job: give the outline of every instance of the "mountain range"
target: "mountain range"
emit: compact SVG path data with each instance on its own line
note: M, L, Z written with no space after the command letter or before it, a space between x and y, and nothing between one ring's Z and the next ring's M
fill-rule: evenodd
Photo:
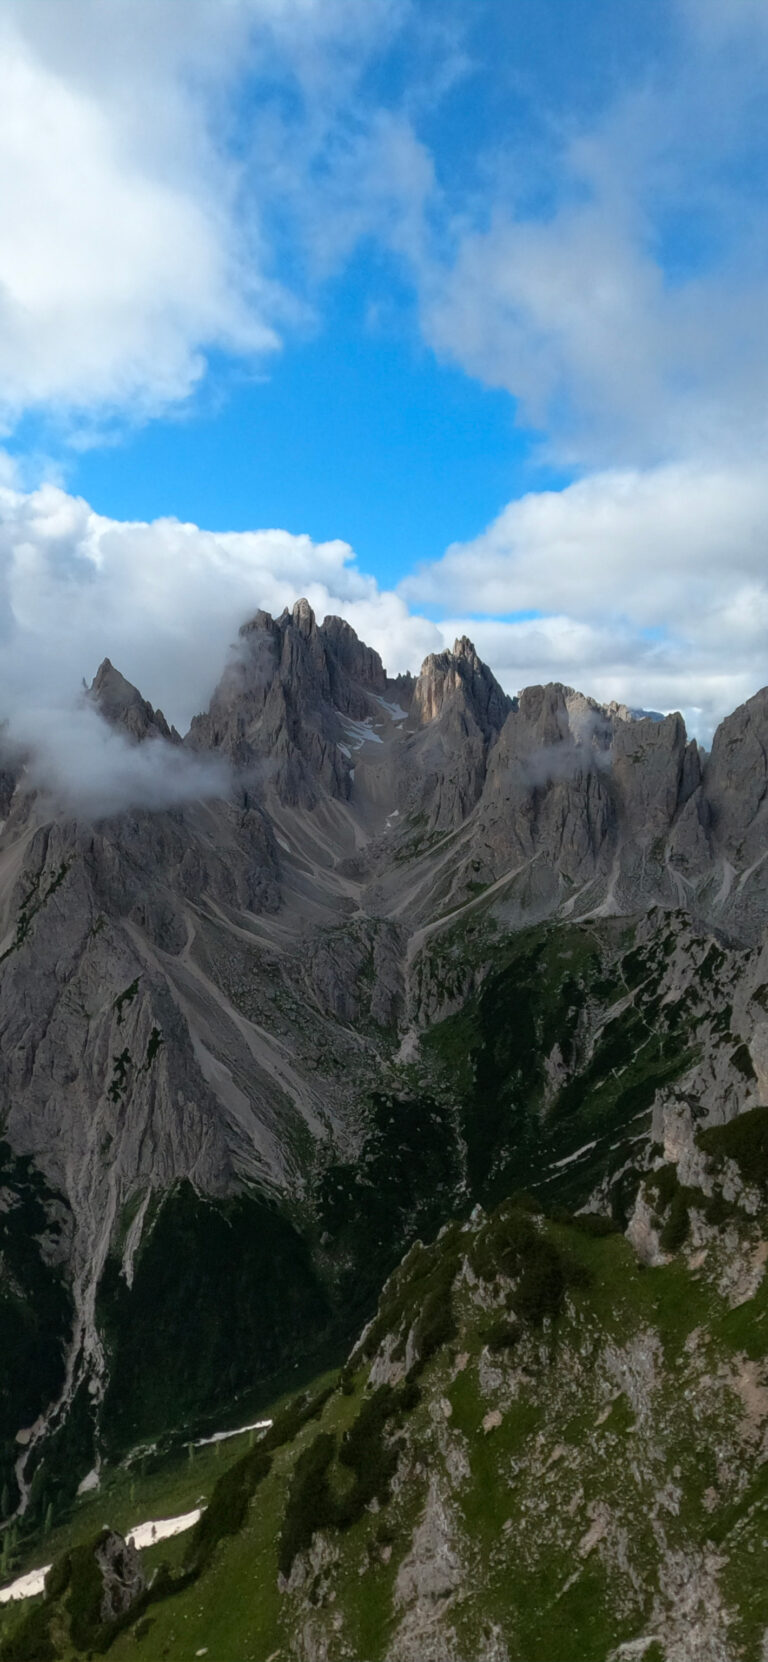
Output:
M305 599L276 619L261 611L244 625L211 701L183 738L106 659L83 699L119 747L149 760L154 797L100 812L47 789L26 755L8 750L0 777L0 1355L0 1473L4 1524L31 1537L127 1458L248 1413L352 1354L332 1434L369 1383L383 1426L416 1411L432 1452L412 1517L405 1478L419 1467L418 1440L406 1430L399 1471L365 1490L366 1519L375 1518L392 1491L403 1517L375 1549L394 1575L377 1654L408 1662L430 1656L543 1657L556 1613L547 1581L542 1494L557 1516L558 1577L578 1590L583 1656L665 1656L676 1662L758 1655L745 1589L727 1581L740 1557L693 1526L680 1543L631 1519L643 1492L655 1517L678 1482L677 1519L690 1492L674 1476L674 1440L702 1436L710 1481L696 1489L696 1507L748 1509L768 1423L758 1326L744 1336L737 1313L761 1321L768 1136L768 688L723 720L707 754L679 717L603 705L559 683L507 695L466 638L395 679L342 618L317 621ZM332 1625L347 1596L306 1603L312 1575L327 1594L340 1556L324 1512L280 1572L295 1657L354 1656L362 1638ZM508 1516L482 1517L482 1475L460 1440L499 1450L513 1423L529 1441ZM624 1499L602 1492L612 1452L596 1453L586 1424L612 1424L622 1392L641 1438L639 1487ZM518 1547L514 1617L491 1584L526 1516L530 1622ZM460 1598L487 1541L486 1618ZM544 1421L517 1424L547 1351ZM671 1288L672 1305L636 1289L638 1267ZM451 1516L450 1485L470 1494L473 1524ZM589 1639L589 1598L611 1619ZM701 1318L683 1333L675 1297ZM710 1596L712 1621L696 1628L695 1610ZM175 782L168 806L156 806L163 777ZM436 1332L418 1329L432 1298Z

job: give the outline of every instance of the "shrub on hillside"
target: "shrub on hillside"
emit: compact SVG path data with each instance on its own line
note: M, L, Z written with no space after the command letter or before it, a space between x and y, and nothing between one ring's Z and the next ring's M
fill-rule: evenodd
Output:
M547 1317L555 1318L561 1311L567 1286L567 1276L564 1260L554 1244L540 1236L526 1256L524 1267L513 1296L514 1308L520 1319L534 1327L540 1326Z
M567 1289L585 1282L588 1274L582 1265L573 1260L536 1226L531 1216L506 1202L492 1216L479 1232L470 1255L471 1266L480 1279L490 1282L503 1275L516 1283L512 1299L516 1316L537 1328L547 1317L556 1318L561 1311Z
M302 1393L285 1405L259 1443L221 1474L214 1487L208 1504L191 1535L184 1559L188 1574L197 1575L208 1565L218 1543L223 1537L238 1533L246 1519L250 1501L256 1489L271 1470L271 1452L294 1439L304 1425L319 1416L333 1391L333 1386L327 1386L311 1395Z
M768 1107L761 1106L747 1111L726 1124L699 1131L696 1136L699 1145L719 1166L726 1159L733 1160L745 1182L756 1187L768 1196Z
M519 1323L513 1319L501 1317L489 1323L481 1332L480 1336L482 1341L491 1352L495 1353L514 1348L519 1341L521 1334L521 1328Z
M50 1630L52 1612L50 1604L46 1603L32 1607L15 1630L0 1642L0 1657L3 1662L55 1662L60 1653L53 1643Z
M385 1440L385 1428L398 1411L401 1394L388 1385L383 1385L364 1402L356 1419L344 1438L339 1451L339 1462L354 1474L353 1488L338 1503L336 1521L340 1527L349 1527L375 1498L380 1504L388 1498L390 1483L397 1465L398 1445Z
M195 1527L185 1554L186 1566L198 1574L207 1566L220 1539L238 1533L246 1519L249 1503L256 1488L271 1469L271 1459L263 1445L258 1445L219 1476L208 1503Z
M320 1432L297 1459L287 1499L278 1547L278 1565L280 1573L287 1577L297 1555L309 1547L316 1531L333 1524L336 1517L336 1510L329 1483L328 1473L336 1449L336 1438L332 1433Z
M430 1282L421 1311L414 1324L412 1334L415 1351L415 1360L409 1371L409 1377L414 1380L438 1348L454 1337L457 1330L452 1297L452 1288L457 1266L452 1258L446 1258L438 1266Z
M470 1263L474 1272L481 1280L492 1282L502 1275L512 1279L520 1274L526 1259L540 1237L530 1215L504 1203L488 1220L478 1233L470 1253Z
M664 1251L672 1252L678 1249L688 1236L690 1224L689 1210L686 1191L679 1186L670 1203L668 1213L659 1236L660 1245Z

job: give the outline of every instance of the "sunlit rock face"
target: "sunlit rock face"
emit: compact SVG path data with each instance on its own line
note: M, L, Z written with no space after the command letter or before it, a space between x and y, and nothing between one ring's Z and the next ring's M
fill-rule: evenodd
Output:
M669 917L670 941L692 928L730 955L721 1002L733 1011L702 1043L695 1089L709 1116L727 1119L749 1104L766 1067L759 955L768 911L767 696L763 692L721 724L708 757L687 739L681 716L639 716L554 683L508 698L467 639L426 660L418 677L388 678L379 657L338 617L319 623L304 600L275 620L263 611L245 623L209 706L182 740L106 659L86 697L121 753L152 762L152 775L192 767L175 807L158 809L142 799L106 816L72 798L63 812L16 755L0 777L0 1095L4 1137L14 1160L31 1160L51 1229L47 1261L61 1275L71 1327L56 1337L57 1357L6 1444L6 1473L12 1474L14 1431L29 1433L18 1479L21 1495L53 1425L65 1420L81 1388L90 1391L95 1421L112 1388L107 1305L118 1330L144 1287L141 1264L169 1196L188 1191L197 1200L184 1229L204 1256L207 1224L246 1194L256 1230L276 1216L274 1264L231 1384L235 1391L251 1368L278 1366L293 1294L313 1344L332 1322L342 1268L369 1226L352 1175L368 1162L373 1189L388 1196L369 1276L432 1210L471 1190L482 1092L460 1125L455 1101L422 1108L430 1054L421 1042L438 1022L461 1015L517 932L541 926L644 929L647 918ZM531 1029L509 1078L510 1103L526 1075L525 1045L545 1048L545 1114L588 1061L596 1036L575 977L572 1004L554 1001L570 1036ZM520 997L505 997L494 1020L500 1032L526 1033ZM636 996L606 969L594 1011ZM210 1306L228 1299L224 1266L210 1250ZM688 998L707 955L697 949L686 961ZM182 1226L173 1225L167 1258L181 1252ZM198 1401L212 1388L203 1365Z

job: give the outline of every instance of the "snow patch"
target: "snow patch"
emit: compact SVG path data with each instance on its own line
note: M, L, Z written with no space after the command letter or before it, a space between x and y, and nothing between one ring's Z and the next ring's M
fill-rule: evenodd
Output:
M341 722L353 750L360 750L366 742L383 743L381 736L373 730L370 718L364 721L358 721L348 717L342 717Z
M270 1428L273 1423L272 1419L263 1419L238 1428L219 1432L195 1441L193 1447L201 1447L216 1444L254 1430L261 1430Z
M190 1529L198 1522L202 1514L202 1509L198 1507L186 1514L180 1515L174 1518L149 1521L136 1526L127 1532L126 1540L139 1551L153 1545L157 1542L173 1537Z
M22 1576L8 1586L0 1590L0 1605L36 1596L44 1591L45 1578L52 1566L49 1564L41 1568L33 1570Z
M81 1481L78 1486L76 1492L79 1497L95 1490L99 1487L100 1477L98 1469L93 1467Z
M199 1507L187 1513L171 1518L151 1520L133 1527L126 1533L126 1540L138 1550L149 1547L160 1541L173 1537L189 1530L198 1522L203 1510ZM48 1564L26 1573L0 1591L0 1605L38 1596L45 1591L45 1579L52 1566Z
M568 1165L577 1160L583 1155L589 1152L597 1146L597 1140L595 1139L562 1159L551 1163L549 1169L557 1169Z
M371 695L379 705L383 709L389 714L393 722L398 723L404 721L407 717L407 713L398 703L385 700L381 695Z

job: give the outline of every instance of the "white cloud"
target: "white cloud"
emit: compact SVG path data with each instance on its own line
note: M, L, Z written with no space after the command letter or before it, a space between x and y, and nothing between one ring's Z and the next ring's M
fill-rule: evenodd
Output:
M0 13L0 415L8 428L25 409L38 407L80 421L117 414L139 421L190 395L206 370L206 354L215 349L249 357L275 351L284 324L306 314L306 306L275 280L261 212L275 185L270 156L251 155L246 169L233 115L249 72L303 88L304 111L295 124L311 133L313 89L319 99L342 62L350 61L350 76L360 68L371 42L398 12L393 0L186 0L4 0Z
M209 700L241 623L260 606L277 613L305 594L320 617L341 612L394 668L416 667L427 651L442 647L441 633L428 621L410 616L404 601L358 571L351 548L339 541L318 544L280 530L214 534L170 519L144 524L114 522L92 512L87 503L52 485L27 494L0 481L0 716L5 744L27 756L30 781L68 809L97 817L129 806L166 807L194 798L225 794L231 781L226 767L182 753L159 739L136 746L108 728L82 695L83 679L90 680L105 655L182 731Z
M111 728L83 698L74 703L44 707L32 705L16 709L11 726L13 741L25 757L26 781L51 802L53 808L91 818L101 818L130 808L167 809L194 800L227 797L234 781L230 767L221 758L196 756L157 737L136 745Z
M109 520L55 486L28 493L0 487L0 714L9 715L15 736L52 732L50 711L70 712L83 677L90 679L105 655L181 730L209 699L240 624L260 606L276 614L305 594L319 617L339 613L380 653L390 672L418 669L425 655L468 633L509 692L539 681L562 680L598 698L663 709L682 708L692 728L706 738L719 718L765 683L768 658L768 487L756 469L712 475L681 465L650 473L603 473L561 491L529 496L509 506L480 538L449 549L442 560L417 572L395 594L358 569L351 547L276 530L215 533L169 519L142 524ZM420 613L421 606L441 613L438 623Z
M404 601L357 570L351 548L341 541L319 543L281 530L215 534L168 518L147 524L117 522L95 514L85 502L51 485L28 494L0 487L0 704L13 709L67 705L83 676L90 678L105 655L181 728L206 705L240 624L260 606L277 613L305 594L319 616L342 612L394 669L410 667L442 642L436 626L409 614Z
M419 273L424 333L438 353L491 385L505 387L519 402L519 422L539 429L545 454L578 466L653 465L675 458L720 458L762 454L768 434L768 342L763 322L768 301L768 237L754 180L764 158L765 7L747 0L680 0L668 19L676 47L667 46L631 86L616 76L617 93L589 122L561 121L557 146L538 145L530 164L540 179L533 210L525 200L526 168L519 156L496 161L493 188L459 222L451 259L424 257Z
M619 698L633 704L686 710L699 731L707 734L717 719L765 683L768 660L768 483L759 467L705 469L688 463L646 471L608 471L591 476L559 492L534 493L510 504L485 532L469 543L453 545L440 560L404 580L399 591L410 604L449 607L510 688L533 680L564 679L601 699ZM533 611L542 615L505 623L504 615ZM470 613L492 614L489 621L466 622Z

